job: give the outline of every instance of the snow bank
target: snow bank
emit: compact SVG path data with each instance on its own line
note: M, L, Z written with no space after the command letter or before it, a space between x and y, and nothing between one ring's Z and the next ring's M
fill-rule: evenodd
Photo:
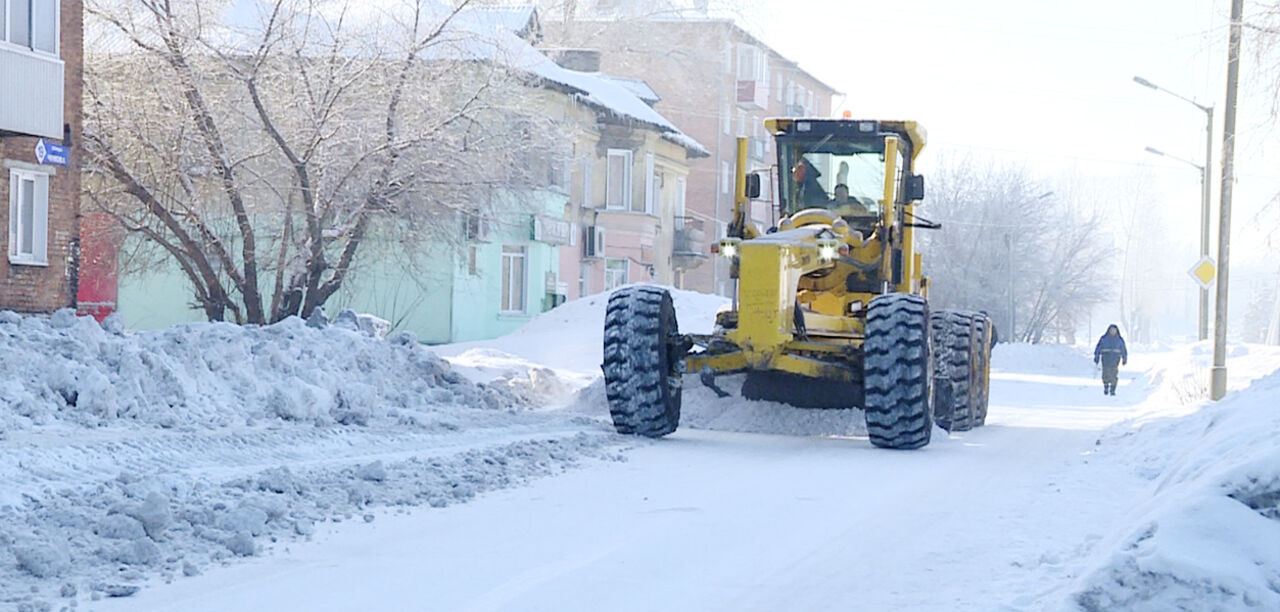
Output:
M433 350L477 381L497 381L500 385L520 387L527 386L528 375L523 374L535 368L547 369L576 391L590 384L601 375L600 366L603 360L603 327L608 294L602 293L571 301L540 315L515 332L499 339L435 346ZM711 333L714 326L715 313L730 303L728 298L667 287L672 294L680 330L689 333ZM559 392L555 397L560 402L567 402L571 397Z
M992 368L1002 370L1032 372L1049 372L1087 376L1092 376L1091 361L1081 359L1085 353L1079 348L1068 345L1054 344L1002 343L994 346L991 355Z
M783 403L746 399L739 394L745 375L732 375L719 378L716 383L731 395L722 398L700 383L696 376L685 376L680 424L681 428L804 436L866 436L864 411L856 409L822 409L800 408ZM576 413L604 420L610 419L603 379L596 379L593 383L579 392L569 410ZM945 437L946 433L936 429L937 434Z
M568 302L537 317L512 334L493 340L436 346L434 350L472 380L504 387L536 404L566 408L568 412L608 422L609 416L600 368L603 358L603 327L608 298L607 292ZM701 384L695 376L685 376L681 427L730 431L792 435L866 435L863 414L861 410L820 410L799 408L775 402L746 400L740 394L743 376L723 377L719 384L732 395L722 399ZM729 298L666 287L673 299L681 332L707 334L713 331L716 313L730 305Z
M587 458L617 460L615 448L625 442L595 419L533 412L509 386L473 383L406 333L378 340L378 327L345 312L330 326L321 315L307 322L294 318L264 328L202 323L125 335L118 319L108 318L102 325L64 310L47 319L0 312L0 502L0 608L50 609L50 600L132 595L145 581L197 574L210 564L253 555L311 533L321 521L374 520L380 508L419 505L442 506L567 469Z
M48 320L0 313L0 368L6 375L0 386L0 433L54 425L100 427L122 421L170 429L214 428L266 419L321 425L343 424L408 423L447 407L496 408L509 405L513 399L496 388L473 385L404 333L389 342L374 341L357 330L355 317L340 317L334 325L315 329L296 316L269 327L243 327L227 323L182 325L158 331L124 335L113 322L103 326L64 309Z
M1073 604L1085 610L1280 609L1280 409L1280 373L1273 373L1213 404L1197 404L1198 410L1179 418L1149 419L1135 432L1131 423L1115 426L1099 440L1096 455L1130 467L1152 487L1121 530L1098 546L1086 572L1074 588ZM1232 377L1249 377L1264 369L1274 372L1280 363L1280 352L1272 347L1240 347L1233 347L1233 355L1257 354ZM1193 368L1205 351L1194 347L1178 355Z

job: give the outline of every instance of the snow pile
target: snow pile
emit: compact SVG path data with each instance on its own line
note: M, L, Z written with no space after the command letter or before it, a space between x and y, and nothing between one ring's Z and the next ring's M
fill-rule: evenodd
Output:
M801 408L778 402L746 399L739 393L746 375L732 375L718 378L716 383L730 396L720 397L700 382L696 376L684 376L680 428L803 436L866 436L864 412L858 409L823 409ZM581 390L568 410L580 414L604 420L610 419L603 379L598 379L589 386ZM936 431L944 436L946 432Z
M320 425L391 423L413 424L446 407L495 408L509 405L514 400L499 389L473 385L404 333L389 342L374 341L359 331L354 313L343 313L332 326L312 327L295 317L270 326L255 328L223 323L184 325L158 331L123 335L116 320L103 327L66 309L48 320L0 312L0 370L6 373L0 385L0 434L57 423L96 428L121 421L181 430L213 428L268 419Z
M472 380L506 388L538 405L565 407L568 412L607 422L609 416L600 367L603 360L603 325L609 294L602 293L571 301L537 317L512 334L493 340L437 346L434 350ZM799 408L779 403L744 399L739 393L744 376L721 377L718 383L731 395L722 399L699 382L697 376L685 375L681 427L744 432L795 435L865 435L864 417L861 410L822 410ZM729 298L666 287L673 299L681 332L707 334L713 332L716 313L730 305Z
M1057 344L1000 343L994 346L991 354L992 368L1012 371L1041 372L1049 372L1088 377L1092 375L1092 361L1081 359L1085 354L1080 348L1068 345Z
M602 293L571 301L540 315L518 330L499 339L436 346L431 348L473 380L484 382L495 381L501 386L527 387L528 372L539 367L556 375L558 382L566 383L573 392L584 387L601 376L600 366L603 360L603 326L608 294ZM672 295L680 331L687 333L712 333L716 313L730 303L728 298L667 287ZM553 396L557 403L569 401L572 397L559 392Z
M603 360L603 325L609 294L602 293L571 301L537 317L512 334L493 340L436 346L434 350L472 380L506 388L538 405L564 407L568 412L607 422L609 416L600 367ZM739 394L744 376L721 377L718 383L731 395L722 399L700 383L696 375L684 376L684 395L680 427L756 433L795 435L866 435L863 414L861 410L825 410L798 408L775 402L747 400ZM716 313L730 305L729 298L666 287L673 299L681 332L707 334L713 331Z
M321 316L262 327L198 324L125 335L118 319L109 318L101 325L64 310L47 319L0 312L0 495L0 608L51 609L50 600L133 595L146 581L198 574L208 565L262 553L276 544L310 536L318 522L374 519L382 507L443 506L568 469L587 459L619 460L615 449L626 442L594 418L532 411L509 386L474 384L406 333L378 340L378 326L346 311L331 325Z
M1129 466L1151 485L1150 494L1132 512L1132 518L1111 540L1100 543L1089 569L1074 589L1073 602L1084 610L1280 609L1280 410L1280 373L1272 373L1222 400L1180 418L1147 421L1136 433L1129 424L1117 425L1101 438L1095 456L1111 454L1113 462ZM1269 347L1237 347L1231 352L1237 357L1251 351L1268 353L1240 363L1255 364L1231 375L1245 379L1265 368L1274 372L1280 361L1280 351ZM1197 346L1179 356L1191 365L1205 352Z

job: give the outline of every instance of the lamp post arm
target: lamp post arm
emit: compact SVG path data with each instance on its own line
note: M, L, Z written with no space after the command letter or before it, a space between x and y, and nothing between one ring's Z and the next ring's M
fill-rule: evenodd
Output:
M1212 112L1212 107L1203 105L1190 98L1181 95L1157 85L1154 88L1158 90L1182 100L1198 108L1203 112L1211 114Z

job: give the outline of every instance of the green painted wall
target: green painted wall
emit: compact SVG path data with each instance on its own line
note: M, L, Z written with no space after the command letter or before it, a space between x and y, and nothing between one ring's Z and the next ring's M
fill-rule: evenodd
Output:
M331 317L346 307L392 321L396 331L411 331L424 343L444 343L494 338L516 330L546 308L546 295L554 291L559 269L559 248L570 248L532 240L532 214L562 219L568 196L557 191L537 190L503 194L512 201L495 208L511 211L490 223L487 240L475 243L475 270L473 275L467 247L460 253L450 248L430 245L408 245L389 239L387 233L373 233L362 246L351 276L324 307ZM193 291L184 274L172 262L140 272L122 274L119 283L119 310L131 328L150 329L205 320L202 309L191 307ZM526 247L525 310L521 314L502 313L502 254L504 245Z
M118 281L117 310L131 329L156 329L183 323L207 321L203 310L195 306L194 291L185 274L169 259L164 264L153 266L144 273L120 273ZM132 237L127 240L137 240Z

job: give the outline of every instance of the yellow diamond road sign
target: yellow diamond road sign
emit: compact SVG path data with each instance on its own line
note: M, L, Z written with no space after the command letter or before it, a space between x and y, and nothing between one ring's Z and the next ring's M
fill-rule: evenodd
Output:
M1188 274L1204 289L1209 289L1213 284L1216 274L1216 266L1214 260L1210 257L1204 256L1194 265L1188 270Z

